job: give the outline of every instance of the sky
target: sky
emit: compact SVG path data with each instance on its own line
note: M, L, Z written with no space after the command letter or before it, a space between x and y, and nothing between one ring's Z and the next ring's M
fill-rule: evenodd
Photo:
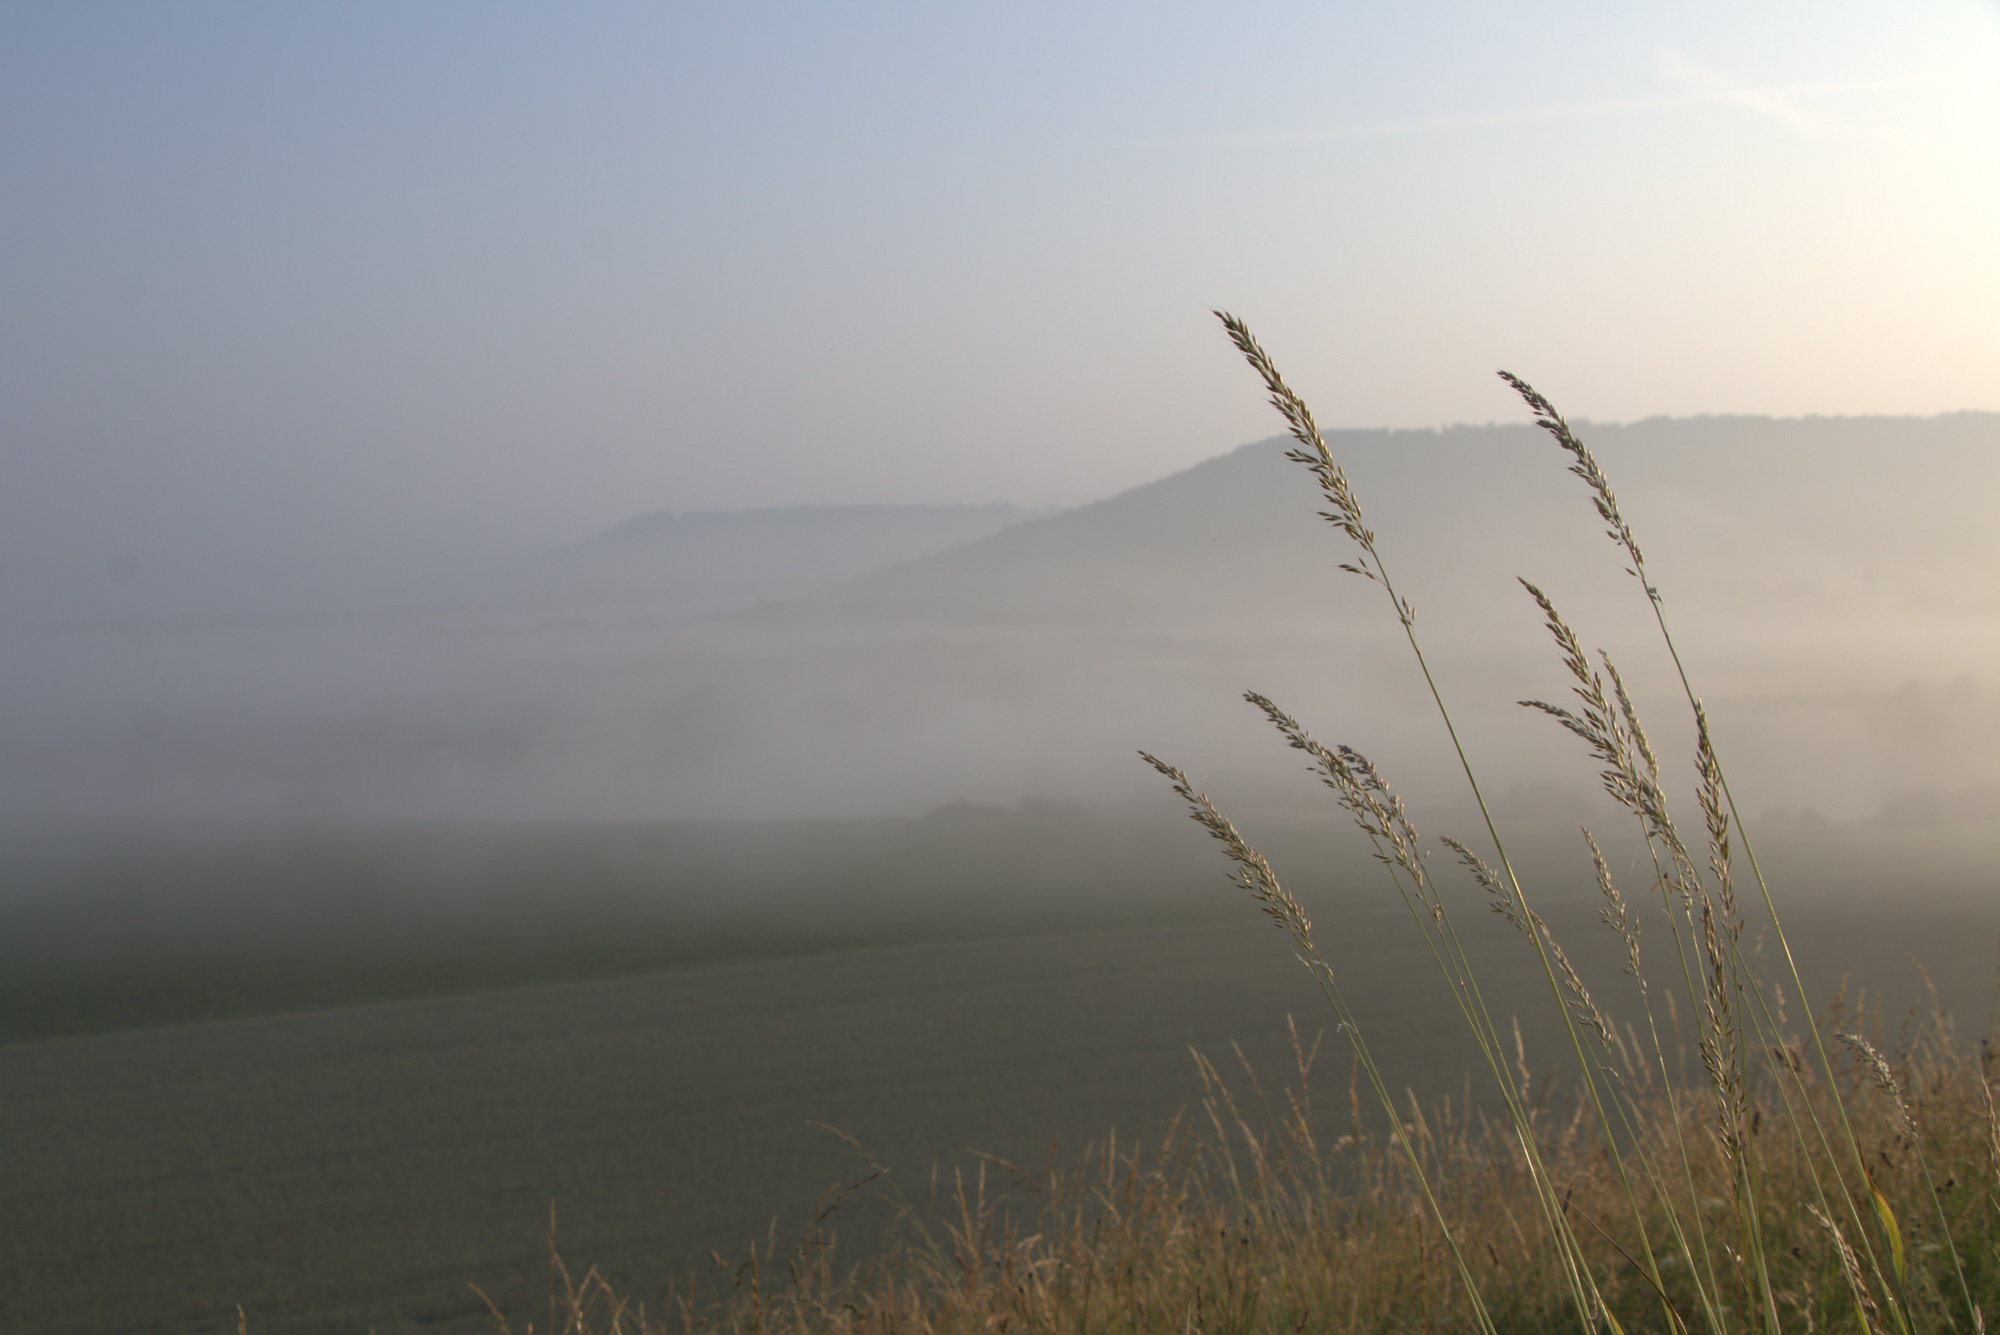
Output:
M849 502L1084 504L1276 431L1279 425L1208 314L1220 306L1246 316L1329 427L1425 426L1517 416L1495 368L1523 373L1575 418L1626 422L1660 414L1926 414L2000 404L2000 4L1192 4L1137 4L8 4L0 20L0 611L44 617L111 606L158 613L329 600L576 541L643 512Z

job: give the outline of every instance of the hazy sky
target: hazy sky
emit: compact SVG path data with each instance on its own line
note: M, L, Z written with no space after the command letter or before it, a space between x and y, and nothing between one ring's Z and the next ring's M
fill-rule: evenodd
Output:
M272 588L488 559L577 538L646 510L861 501L1080 503L1189 465L1277 426L1205 312L1220 304L1249 317L1331 427L1485 421L1515 414L1492 369L1525 373L1576 417L1628 420L1661 413L1921 413L2000 406L2000 14L1994 3L1205 5L369 4L8 4L0 29L0 601L33 604L108 580L171 608L208 587Z

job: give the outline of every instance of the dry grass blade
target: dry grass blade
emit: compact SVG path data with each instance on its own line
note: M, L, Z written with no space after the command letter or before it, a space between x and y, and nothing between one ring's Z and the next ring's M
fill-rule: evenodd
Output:
M1310 967L1324 968L1312 941L1310 919L1294 897L1281 886L1267 860L1248 845L1236 829L1205 795L1194 790L1184 772L1142 751L1140 757L1169 780L1175 793L1187 803L1194 819L1224 846L1226 855L1237 869L1230 879L1245 889L1264 911L1293 941Z
M1563 417L1548 400L1524 380L1504 370L1497 374L1517 392L1535 415L1535 424L1548 432L1573 459L1569 470L1582 479L1591 490L1598 513L1608 526L1606 535L1626 550L1633 564L1629 572L1644 581L1644 558L1632 530L1623 518L1610 483L1592 454L1574 434ZM1649 596L1656 592L1647 584Z
M1243 321L1228 313L1215 311L1232 342L1263 380L1273 405L1284 418L1299 447L1288 451L1288 457L1312 469L1330 509L1321 516L1336 525L1364 551L1363 560L1340 568L1372 579L1379 578L1371 564L1374 554L1374 534L1366 526L1345 473L1335 461L1305 402L1287 385L1271 359Z
M1458 841L1448 836L1440 836L1440 842L1453 852L1472 875L1488 897L1491 910L1521 931L1528 932L1529 924L1526 912L1509 884L1482 858Z

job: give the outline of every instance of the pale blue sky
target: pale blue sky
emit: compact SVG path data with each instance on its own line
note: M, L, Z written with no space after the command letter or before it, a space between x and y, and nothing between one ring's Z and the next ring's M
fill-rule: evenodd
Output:
M1576 417L1625 420L1663 413L1928 413L2000 403L2000 6L1966 2L1870 4L934 5L11 4L0 24L0 606L86 598L110 568L163 608L195 605L202 590L336 587L568 541L645 510L860 501L1080 503L1165 474L1277 427L1205 312L1220 304L1248 317L1329 426L1422 425L1513 416L1495 367L1526 374Z

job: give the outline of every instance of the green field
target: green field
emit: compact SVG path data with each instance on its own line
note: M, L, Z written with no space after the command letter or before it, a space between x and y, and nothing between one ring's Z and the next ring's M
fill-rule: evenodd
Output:
M1213 866L1188 859L1201 840L1177 822L1110 822L974 808L925 820L572 825L235 825L15 831L4 841L9 869L0 893L0 1042L656 972L662 969L1004 934L1219 916L1227 910L1214 893Z
M652 1310L715 1250L736 1262L775 1225L781 1249L802 1231L821 1190L856 1175L858 1159L817 1121L851 1134L894 1171L836 1220L857 1245L886 1219L893 1192L920 1201L934 1169L977 1168L968 1147L1029 1164L1107 1133L1148 1138L1196 1092L1188 1047L1284 1073L1288 1011L1309 1034L1326 1026L1309 981L1253 907L1232 897L1197 830L1077 817L991 813L925 821L709 826L262 829L103 834L83 844L18 839L6 928L6 1046L0 1046L0 1313L35 1331L232 1331L239 1301L254 1332L489 1329L475 1283L523 1322L546 1312L546 1229L552 1201L565 1257L601 1267ZM1902 835L1857 826L1773 832L1769 856L1809 988L1888 994L1887 1040L1923 985L1909 958L1922 959L1967 1030L1985 1030L1999 916L1981 833ZM1438 1022L1421 944L1359 854L1317 831L1273 821L1264 840L1296 884L1392 1078L1428 1099L1464 1097L1461 1031ZM1536 1066L1556 1066L1545 990L1499 921L1470 917L1495 1010L1521 1014ZM1554 832L1524 860L1544 866L1545 914L1592 978L1616 974L1615 944L1593 923L1564 833ZM1323 1084L1345 1091L1346 1059L1329 1047Z

